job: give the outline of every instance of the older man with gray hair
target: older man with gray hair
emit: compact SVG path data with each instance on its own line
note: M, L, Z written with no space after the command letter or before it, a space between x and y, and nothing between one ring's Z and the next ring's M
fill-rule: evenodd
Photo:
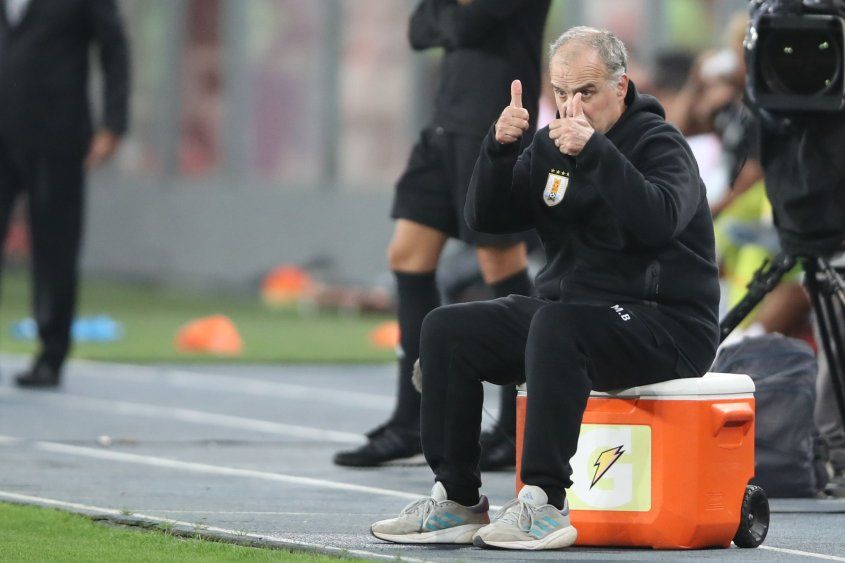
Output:
M422 402L422 447L436 478L431 496L411 504L396 518L373 524L375 537L402 543L472 543L480 547L535 550L568 547L578 536L570 522L565 490L572 485L570 459L575 454L582 417L591 391L623 388L704 374L714 358L718 337L718 282L711 217L696 162L681 133L665 121L664 110L655 98L639 94L626 74L627 58L624 44L607 31L578 26L564 33L551 47L550 74L559 116L526 147L520 145L530 117L522 106L519 80L511 85L511 101L484 140L469 190L464 216L472 228L485 232L504 233L537 228L548 260L536 279L537 298L513 296L491 301L448 306L434 310L425 319L421 336ZM478 446L483 380L502 385L526 379L529 387L521 477L524 487L489 524L487 499L479 494Z

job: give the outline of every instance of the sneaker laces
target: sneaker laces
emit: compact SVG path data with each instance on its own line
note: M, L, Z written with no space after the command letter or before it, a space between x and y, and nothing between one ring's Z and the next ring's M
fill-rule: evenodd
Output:
M528 531L532 525L535 508L530 504L522 500L517 498L504 505L494 518L494 521L514 525L524 531Z
M428 517L433 511L437 503L436 499L429 497L425 497L409 503L400 513L400 516L411 515L415 513L419 514L419 523L421 527Z

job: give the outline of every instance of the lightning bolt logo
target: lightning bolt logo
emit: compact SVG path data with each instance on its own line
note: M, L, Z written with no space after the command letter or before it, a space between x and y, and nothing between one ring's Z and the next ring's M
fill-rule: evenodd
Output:
M604 451L599 454L594 465L596 469L590 488L591 489L606 473L624 453L623 446L618 446Z

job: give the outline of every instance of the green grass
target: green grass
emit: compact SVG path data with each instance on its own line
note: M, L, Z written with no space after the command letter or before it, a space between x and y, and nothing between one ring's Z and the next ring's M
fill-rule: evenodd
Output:
M281 561L334 562L342 559L301 552L254 548L196 539L181 538L167 533L166 526L157 531L146 531L100 524L85 517L49 509L0 503L0 561L64 561L87 562L114 561L151 562L172 561L176 562L235 561L240 562L263 561Z
M264 306L258 298L220 296L169 289L159 289L133 284L86 280L82 285L79 316L106 314L124 325L125 336L121 341L110 343L82 343L74 346L73 357L97 360L142 363L167 362L282 362L297 363L320 362L384 362L395 358L394 351L375 348L369 341L369 331L390 317L375 315L348 316L326 311L302 317L295 309L272 310ZM187 354L179 352L174 345L174 338L180 326L192 319L217 313L229 316L238 328L244 343L244 352L241 356L219 358L203 354ZM31 316L28 273L18 270L4 272L0 305L0 352L31 354L36 350L36 343L12 340L8 327L17 320Z

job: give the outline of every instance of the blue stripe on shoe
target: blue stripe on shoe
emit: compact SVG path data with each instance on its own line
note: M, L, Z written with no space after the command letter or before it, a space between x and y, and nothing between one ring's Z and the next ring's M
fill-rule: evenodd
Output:
M447 518L451 520L457 525L459 525L466 521L465 519L455 515L449 512L447 512L443 515Z
M433 520L439 527L439 529L443 529L449 527L450 527L450 522L446 521L435 515L433 515L429 517L429 521Z
M532 536L538 539L539 539L544 535L543 532L538 529L534 528L531 528L528 533Z
M556 528L560 526L560 525L561 524L550 517L547 516L543 517L543 520L550 524L552 528Z

